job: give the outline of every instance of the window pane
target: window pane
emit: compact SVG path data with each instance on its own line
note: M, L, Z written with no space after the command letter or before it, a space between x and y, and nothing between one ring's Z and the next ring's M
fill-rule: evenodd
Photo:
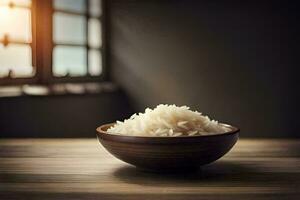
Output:
M86 48L82 47L81 47L58 46L54 48L53 57L53 72L54 76L64 76L68 74L71 76L82 76L86 75L87 71L87 55Z
M0 0L0 5L10 5L8 4L12 3L16 5L27 6L31 6L31 0Z
M71 11L79 12L84 13L86 10L86 1L84 0L55 0L54 3L54 8L57 9Z
M54 42L59 43L68 43L85 44L86 42L86 18L83 16L79 16L60 13L55 13L54 16L54 23L53 32Z
M100 0L89 0L89 11L90 15L94 16L95 17L99 17L102 13L102 1Z
M34 75L34 71L32 65L32 58L31 49L29 45L9 45L5 47L2 45L0 45L0 77L6 77L11 69L12 73L12 77L30 77Z
M28 9L10 8L7 6L0 6L0 39L3 39L4 35L8 35L9 39L14 40L20 40L26 42L31 42L31 17L30 10Z
M100 51L96 50L90 50L89 53L89 74L93 76L96 76L101 74L102 70L102 59Z
M100 47L102 42L101 35L101 25L99 20L97 19L89 19L88 26L89 30L88 31L88 41L90 46L95 48L99 48Z

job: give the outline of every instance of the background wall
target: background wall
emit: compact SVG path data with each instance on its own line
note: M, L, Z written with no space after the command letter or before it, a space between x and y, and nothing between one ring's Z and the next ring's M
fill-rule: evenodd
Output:
M125 95L120 90L112 92L103 92L99 94L75 95L41 96L32 96L12 97L0 98L0 137L19 137L23 138L30 137L37 137L41 138L46 137L95 137L96 127L105 123L113 122L118 119L128 117L132 112Z
M162 103L176 104L181 105L186 104L221 121L235 124L242 129L242 136L259 137L299 137L296 128L296 118L298 102L296 98L299 88L296 83L296 52L298 33L297 6L291 2L250 2L206 1L172 0L110 0L108 5L110 38L110 59L113 80L117 82L129 96L136 110L140 111L147 107Z
M241 3L230 1L154 0L109 0L107 5L108 21L107 25L108 45L108 59L112 80L122 88L118 91L86 95L69 95L37 97L29 96L0 98L0 137L95 137L95 127L101 124L128 117L134 111L143 111L145 107L152 107L160 103L165 103L181 105L185 104L223 122L227 122L239 126L242 130L241 137L300 137L299 133L296 129L300 89L297 83L299 62L297 50L299 42L298 19L298 7L295 3L282 1L245 2Z

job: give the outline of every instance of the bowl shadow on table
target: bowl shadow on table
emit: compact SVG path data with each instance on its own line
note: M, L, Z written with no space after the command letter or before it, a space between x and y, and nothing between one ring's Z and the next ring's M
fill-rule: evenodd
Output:
M257 186L259 182L263 185L267 184L271 184L271 185L279 183L288 185L291 181L295 181L295 177L298 177L293 173L288 174L280 172L271 172L265 173L263 169L258 169L257 167L245 164L238 163L226 161L217 161L217 162L204 166L203 166L196 171L192 171L180 173L156 173L144 171L141 170L129 165L125 165L117 169L113 173L114 177L125 183L152 186L165 186L177 184L188 185L198 187L203 183L203 186L214 185L238 186L242 185L251 186Z

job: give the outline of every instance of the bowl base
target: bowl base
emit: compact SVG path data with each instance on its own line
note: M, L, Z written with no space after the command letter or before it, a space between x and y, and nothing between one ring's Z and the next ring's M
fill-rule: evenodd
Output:
M192 166L192 167L174 168L150 168L136 167L137 170L143 172L149 173L170 174L185 174L194 173L198 172L201 168L198 166Z

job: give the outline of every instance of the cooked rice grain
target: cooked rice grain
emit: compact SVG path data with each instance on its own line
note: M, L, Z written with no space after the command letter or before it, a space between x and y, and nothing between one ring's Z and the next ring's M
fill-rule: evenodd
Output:
M186 136L209 135L225 133L231 129L220 124L214 120L210 120L208 116L205 116L200 113L196 111L191 111L189 107L185 106L181 106L160 104L154 109L147 108L144 113L134 114L128 119L124 120L123 122L117 121L115 125L111 127L107 130L108 133L113 134L135 136L151 136L164 137L168 136L171 137Z

